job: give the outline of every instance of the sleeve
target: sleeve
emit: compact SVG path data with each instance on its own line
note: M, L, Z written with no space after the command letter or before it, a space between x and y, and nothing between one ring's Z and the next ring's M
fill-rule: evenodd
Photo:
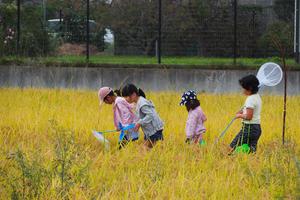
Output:
M114 110L114 124L116 129L119 130L119 122L123 123L121 121L121 117L118 106L116 104L116 108Z
M203 111L201 109L201 118L203 122L207 120L207 118Z
M121 120L119 120L122 124L123 125L131 123L134 119L132 119L132 114L129 106L124 103L120 103L116 105L118 106L117 107L119 118Z
M131 104L126 102L128 105L128 107L132 110L136 109L135 108L135 106L132 102Z
M245 108L250 108L254 109L256 107L256 103L254 98L252 97L254 96L249 96L246 100L245 104Z
M143 106L142 106L140 110L141 110L141 112L145 114L145 115L146 116L141 119L139 119L137 123L140 123L138 124L143 125L149 123L154 119L153 110L150 106L145 105Z
M195 133L196 132L197 118L197 114L196 116L194 112L193 112L189 114L188 117L186 124L186 134L187 138L191 138Z

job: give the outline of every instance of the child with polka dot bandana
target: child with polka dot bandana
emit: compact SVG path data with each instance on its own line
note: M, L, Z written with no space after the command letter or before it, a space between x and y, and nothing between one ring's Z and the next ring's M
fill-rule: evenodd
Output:
M200 106L200 102L197 98L195 91L191 90L190 90L183 93L180 104L181 106L185 105L188 112L188 117L186 123L186 130L185 128L186 134L186 143L204 144L203 135L206 131L206 128L204 127L204 123L207 119Z

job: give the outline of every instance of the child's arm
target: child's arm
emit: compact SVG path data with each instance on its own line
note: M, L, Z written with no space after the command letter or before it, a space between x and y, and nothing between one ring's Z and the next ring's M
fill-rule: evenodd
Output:
M256 101L257 100L253 99L253 96L249 96L246 100L244 107L245 108L246 108L244 112L240 113L238 113L236 114L236 118L240 118L246 120L252 120L255 107L256 107Z
M126 102L122 102L117 105L119 110L120 117L122 124L129 124L133 122L134 121L133 114L131 110L131 105Z
M149 106L145 105L146 106L141 107L141 112L145 114L145 116L137 121L135 128L135 132L136 130L137 132L140 127L141 126L145 124L149 123L153 120L154 116L153 115L153 111Z
M244 114L240 113L236 114L236 118L240 118L246 120L252 120L253 116L254 109L252 108L246 108L246 113Z
M201 114L201 118L203 122L207 121L207 117L206 116L203 112L202 110Z
M120 130L119 123L123 124L121 125L126 125L131 123L135 120L133 118L132 120L132 115L131 108L128 103L124 100L125 101L120 101L115 105L114 116L114 123L117 130Z
M118 106L116 104L116 109L114 111L114 124L117 131L119 131L120 130L119 123L123 124L122 123L120 111Z
M243 113L243 109L239 110L236 114L242 114Z

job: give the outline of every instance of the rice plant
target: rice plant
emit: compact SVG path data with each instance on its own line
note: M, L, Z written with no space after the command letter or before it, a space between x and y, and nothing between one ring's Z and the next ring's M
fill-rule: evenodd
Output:
M185 108L178 106L181 93L169 92L148 92L147 97L152 100L165 124L164 132L165 140L161 142L150 151L143 150L143 133L137 142L131 143L122 150L118 150L118 133L111 133L104 135L111 143L109 151L105 151L103 144L98 142L92 134L92 130L113 130L113 119L112 108L107 105L99 107L96 91L48 89L25 89L1 88L0 94L0 199L263 199L299 199L299 167L300 151L299 147L300 113L300 96L288 96L286 144L281 145L283 97L266 94L262 95L263 102L262 119L262 135L259 141L257 153L249 155L245 154L227 155L227 147L241 126L238 121L234 122L224 137L215 145L215 140L230 121L237 110L243 104L245 97L239 94L226 94L222 95L202 93L198 95L203 109L209 120L204 124L208 130L204 137L207 143L204 147L184 144L185 136L184 130L187 113Z

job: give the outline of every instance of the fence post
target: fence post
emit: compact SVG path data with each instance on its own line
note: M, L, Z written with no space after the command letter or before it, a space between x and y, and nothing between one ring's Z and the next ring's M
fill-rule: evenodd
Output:
M62 37L63 33L62 34L63 29L62 24L62 9L60 9L59 12L59 25L60 37Z
M295 26L294 35L294 48L295 56L295 60L298 64L300 61L299 48L300 48L299 44L300 40L300 33L299 29L300 19L299 11L300 7L300 2L299 0L295 0L295 20L294 24L295 22L294 28Z
M21 15L20 10L20 0L17 0L17 46L16 44L17 52L17 56L21 55L20 54L20 30L21 32L20 23L20 13Z
M158 0L158 35L157 50L158 64L161 64L161 24L162 16L160 15L162 15L161 11L162 13L161 6L161 0Z
M86 62L89 62L89 47L90 35L89 20L90 16L89 7L89 2L90 4L89 0L87 0L86 9L86 19L87 17L86 24Z
M43 32L44 30L43 34L44 38L43 39L43 56L46 56L47 52L46 47L45 40L47 36L47 9L46 11L47 4L47 0L43 0Z
M234 31L233 29L234 35L234 39L233 43L234 41L233 47L234 65L236 65L237 53L237 0L233 0L233 4L234 16Z

